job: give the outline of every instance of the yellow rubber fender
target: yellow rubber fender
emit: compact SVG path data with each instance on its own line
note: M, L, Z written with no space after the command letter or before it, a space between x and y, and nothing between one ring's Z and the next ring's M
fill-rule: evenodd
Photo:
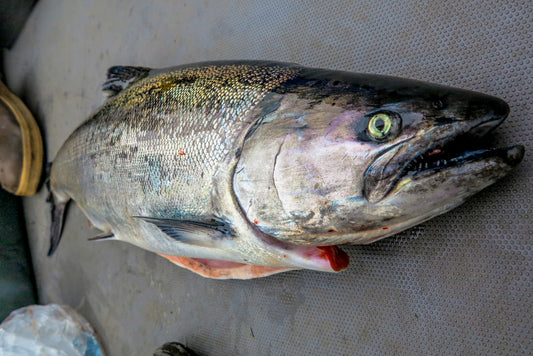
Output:
M32 114L23 102L15 95L0 81L0 99L12 113L16 119L20 127L22 135L23 155L23 161L19 184L14 194L21 196L30 196L35 194L39 184L42 170L43 158L43 146L41 134L38 126Z

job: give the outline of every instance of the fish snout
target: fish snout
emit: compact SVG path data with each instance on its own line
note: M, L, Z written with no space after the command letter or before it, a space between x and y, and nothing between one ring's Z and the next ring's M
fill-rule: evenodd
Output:
M501 124L507 117L510 111L509 105L502 99L489 95L467 91L460 91L447 98L448 102L452 104L443 108L441 112L443 114L437 120L440 124L461 123L460 127L467 131L470 138L480 138L484 136ZM457 131L458 135L461 132Z
M510 108L506 101L502 99L495 97L491 97L492 101L492 103L491 107L493 111L495 116L498 116L503 118L504 119L508 116L510 112Z
M489 132L501 124L507 117L510 111L509 105L503 100L499 98L482 94L481 94L472 100L470 104L472 115L472 119L480 123L473 127L470 133L472 136L481 137L485 136Z

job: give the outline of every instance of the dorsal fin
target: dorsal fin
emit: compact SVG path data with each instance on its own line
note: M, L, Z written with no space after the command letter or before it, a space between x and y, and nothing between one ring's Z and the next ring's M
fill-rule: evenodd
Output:
M113 66L108 69L106 82L103 85L102 89L104 93L108 98L115 95L127 87L134 82L143 78L147 76L151 68L144 67L126 66Z

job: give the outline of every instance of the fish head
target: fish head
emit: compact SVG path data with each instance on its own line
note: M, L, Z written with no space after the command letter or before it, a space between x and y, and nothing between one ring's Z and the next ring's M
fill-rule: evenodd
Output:
M502 100L485 94L400 78L309 69L290 82L286 83L263 101L270 107L276 103L247 134L233 178L233 190L243 212L262 232L277 239L297 244L321 246L350 243L368 243L399 232L456 207L467 198L503 177L522 159L525 149L521 146L491 149L479 148L484 137L507 117L510 107Z

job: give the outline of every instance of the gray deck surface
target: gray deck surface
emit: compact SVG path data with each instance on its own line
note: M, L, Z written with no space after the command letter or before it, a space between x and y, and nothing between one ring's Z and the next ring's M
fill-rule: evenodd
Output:
M104 101L100 89L107 67L120 64L162 67L205 60L228 59L265 59L291 61L310 66L396 75L478 90L506 99L513 112L493 138L499 145L526 144L526 156L520 167L504 180L482 192L456 210L403 233L370 246L346 248L352 260L349 270L339 274L299 271L251 281L218 281L205 279L177 267L155 255L122 242L87 242L95 233L74 203L69 211L61 245L53 258L46 257L50 219L46 188L23 202L41 303L64 303L73 306L97 328L109 355L147 355L165 341L180 340L204 355L220 355L479 354L533 354L533 252L531 215L533 104L533 3L529 1L266 1L130 1L40 0L15 45L4 54L7 84L26 101L41 125L47 148L48 160L52 160L65 138Z

